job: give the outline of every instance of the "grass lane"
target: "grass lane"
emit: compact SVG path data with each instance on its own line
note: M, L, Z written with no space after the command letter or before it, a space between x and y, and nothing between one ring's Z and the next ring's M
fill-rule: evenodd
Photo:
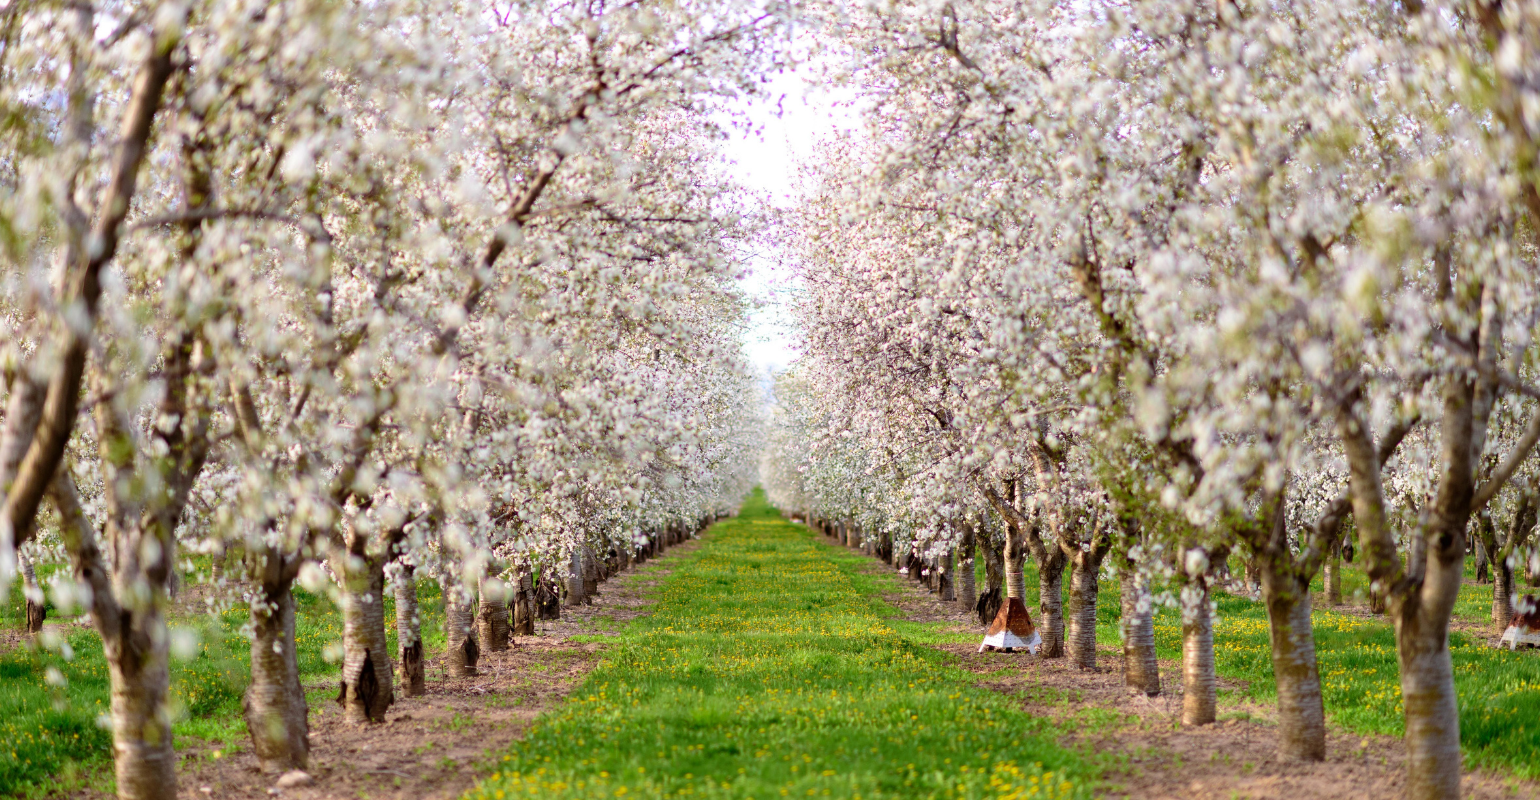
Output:
M660 588L652 614L628 624L584 686L503 757L499 771L469 795L480 800L526 797L878 798L951 797L1074 798L1090 796L1097 772L1093 757L1061 748L1049 723L1018 710L1018 701L977 686L977 677L947 664L946 655L926 645L938 637L929 627L897 621L879 596L896 579L862 569L865 557L823 544L806 528L783 521L757 490L737 518L717 524L696 552L679 560Z

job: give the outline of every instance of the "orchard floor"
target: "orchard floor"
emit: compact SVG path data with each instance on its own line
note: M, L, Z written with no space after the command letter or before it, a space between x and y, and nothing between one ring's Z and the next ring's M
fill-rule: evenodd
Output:
M428 691L424 697L399 698L380 726L346 723L333 699L335 683L307 687L311 708L311 784L274 792L276 776L263 773L248 748L230 755L208 748L182 753L179 798L228 798L242 800L279 796L296 800L334 800L364 798L384 800L445 800L458 797L495 769L496 758L541 714L559 705L593 668L603 645L599 640L613 635L619 626L645 612L646 598L682 556L700 544L692 541L606 583L592 605L564 609L561 620L539 623L538 636L516 637L509 651L482 654L478 678L448 679L439 660L427 663Z
M1277 759L1272 708L1236 681L1222 680L1220 723L1193 731L1178 726L1181 696L1177 665L1162 661L1163 696L1150 700L1121 686L1115 642L1105 635L1099 672L1020 654L979 654L977 622L874 560L783 520L756 492L739 517L716 524L705 536L604 584L596 604L572 610L504 653L484 654L481 677L448 681L437 663L429 662L429 695L399 701L381 726L345 724L331 699L336 683L310 685L313 784L277 791L243 746L223 752L213 744L183 748L178 791L182 798L434 798L597 797L1090 798L1400 798L1402 745L1393 736L1350 734L1334 727L1325 764L1303 765ZM1540 798L1540 786L1479 770L1465 777L1466 798ZM106 800L103 791L72 789L67 796Z
M1272 708L1233 691L1223 694L1219 724L1194 730L1178 726L1181 698L1176 664L1162 663L1164 694L1152 700L1121 686L1116 650L1102 649L1102 670L1084 673L1057 659L976 651L980 629L972 619L876 562L783 520L756 496L738 519L717 525L698 551L663 582L653 612L624 629L574 698L531 727L493 776L469 795L477 800L522 797L1002 797L1259 798L1400 798L1403 786L1401 743L1395 737L1331 732L1326 763L1306 765L1278 759ZM1497 774L1476 771L1465 778L1464 796L1474 798L1540 798L1540 786Z
M1015 698L1032 713L1059 721L1066 732L1063 742L1100 753L1108 767L1098 794L1109 798L1252 798L1256 800L1324 800L1328 798L1367 798L1397 800L1403 797L1403 747L1400 738L1374 734L1363 736L1329 728L1327 761L1308 765L1279 759L1276 748L1276 712L1271 706L1231 696L1236 684L1220 676L1221 700L1217 724L1194 729L1179 726L1182 702L1180 666L1172 661L1160 662L1163 695L1151 699L1122 685L1120 649L1099 646L1097 672L1084 672L1064 660L978 652L975 640L940 644L962 667L983 677L982 685ZM954 603L942 603L917 583L902 580L898 589L884 598L911 620L936 624L960 637L978 637L977 619L962 613ZM1480 771L1466 774L1461 791L1466 798L1540 798L1540 785ZM872 562L871 570L888 572L880 563Z

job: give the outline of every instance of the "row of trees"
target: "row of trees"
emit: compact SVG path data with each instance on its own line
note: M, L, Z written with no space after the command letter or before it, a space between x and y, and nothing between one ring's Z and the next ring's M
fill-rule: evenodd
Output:
M1339 597L1341 560L1356 558L1371 579L1371 602L1395 623L1412 798L1452 798L1460 793L1459 727L1447 630L1472 541L1495 568L1494 621L1508 622L1513 570L1531 543L1538 472L1530 457L1540 433L1534 328L1540 319L1535 230L1540 217L1534 50L1540 43L1532 3L973 2L828 9L825 24L855 56L831 69L866 109L867 135L832 142L808 170L806 195L789 217L788 246L806 287L796 306L806 354L777 387L778 419L763 469L774 501L941 564L955 551L967 577L976 544L989 557L989 587L1017 595L1023 559L1037 563L1044 654L1093 665L1097 576L1112 562L1123 582L1125 669L1132 685L1158 691L1150 639L1151 584L1167 585L1182 599L1185 721L1213 720L1211 585L1230 579L1259 594L1270 616L1282 752L1297 759L1324 759L1325 726L1311 624L1310 581L1322 572ZM1072 587L1067 615L1058 600L1065 571Z
M250 606L252 682L244 704L257 755L277 770L306 765L306 709L295 656L295 583L334 592L344 613L343 703L350 719L379 722L397 694L422 691L417 579L434 578L445 588L450 672L474 669L477 616L488 624L481 648L506 643L509 599L522 626L562 577L581 598L584 580L734 507L751 482L760 401L738 343L745 309L734 283L751 222L715 163L714 109L750 91L768 61L769 16L750 5L547 3L118 2L62 4L24 0L0 6L0 350L4 413L0 441L0 585L21 572L35 618L46 588L59 605L86 610L107 651L118 796L127 799L174 798L167 620L179 582L200 554L214 567L203 578ZM386 651L385 591L396 592L400 653ZM34 563L67 563L48 588L36 584Z

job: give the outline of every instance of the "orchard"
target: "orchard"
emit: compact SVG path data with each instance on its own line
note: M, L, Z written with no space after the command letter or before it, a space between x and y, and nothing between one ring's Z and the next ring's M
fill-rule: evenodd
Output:
M430 796L983 797L1166 796L1138 776L1183 772L1168 743L1229 765L1210 733L1244 715L1280 781L1322 779L1383 752L1374 791L1417 799L1540 795L1540 455L1540 2L1328 0L975 0L416 3L0 0L0 588L0 795L148 800L245 794L215 787L206 762L239 753L262 794L338 798L336 739L430 751L442 729L498 721L476 755L431 756L447 775ZM801 157L792 198L776 202L740 179L731 151L789 74L824 87L854 122ZM768 378L745 349L759 302L743 284L769 260L798 357ZM509 692L572 658L584 665L536 692L538 709L504 726ZM404 798L426 779L397 764L358 793ZM1254 796L1239 764L1178 793ZM421 709L454 706L443 727L424 724Z

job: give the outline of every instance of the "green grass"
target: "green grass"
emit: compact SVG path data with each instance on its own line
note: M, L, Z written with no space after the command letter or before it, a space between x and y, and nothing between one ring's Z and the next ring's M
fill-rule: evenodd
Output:
M107 790L111 785L111 736L96 720L106 713L110 691L106 662L99 636L87 628L68 626L69 658L21 646L0 655L0 744L0 796L35 796L89 786ZM241 629L250 616L243 606L220 615L173 618L172 628L188 627L198 632L199 645L193 658L172 661L174 733L178 750L197 744L230 751L245 747L248 741L239 701L249 679L249 641ZM325 659L326 646L341 642L341 614L329 599L297 589L297 654L303 683L335 679L340 668ZM14 585L10 602L0 609L0 623L13 630L22 627L20 587ZM429 648L442 646L441 615L424 614L424 637ZM435 607L440 594L435 583L420 584L420 598L426 611ZM330 692L312 692L311 708ZM393 600L387 599L386 619L393 619ZM393 628L390 632L392 653L396 648ZM58 675L52 686L48 680L51 672ZM61 622L50 609L50 622Z
M652 613L627 625L583 686L502 758L498 771L468 796L484 800L524 797L989 797L1090 797L1098 772L1094 757L1060 747L1051 723L1020 710L1018 700L979 686L977 676L950 665L948 655L928 645L941 639L934 627L900 622L879 596L896 578L868 570L865 557L823 544L806 528L783 521L756 492L737 518L717 524L698 551L680 559L661 588Z
M1540 660L1534 653L1497 650L1463 633L1451 632L1450 640L1460 712L1461 736L1467 766L1491 768L1524 779L1540 778ZM1393 629L1383 618L1365 618L1317 607L1313 618L1324 705L1331 721L1349 731L1401 736L1404 730ZM1246 682L1239 695L1267 703L1276 699L1265 608L1249 599L1217 594L1219 618L1215 628L1215 664L1221 676ZM1156 620L1157 649L1162 658L1178 659L1180 652L1180 618L1174 611L1166 610ZM1489 614L1491 587L1466 585L1461 591L1463 605L1480 608L1482 620ZM1473 596L1486 592L1484 605Z

